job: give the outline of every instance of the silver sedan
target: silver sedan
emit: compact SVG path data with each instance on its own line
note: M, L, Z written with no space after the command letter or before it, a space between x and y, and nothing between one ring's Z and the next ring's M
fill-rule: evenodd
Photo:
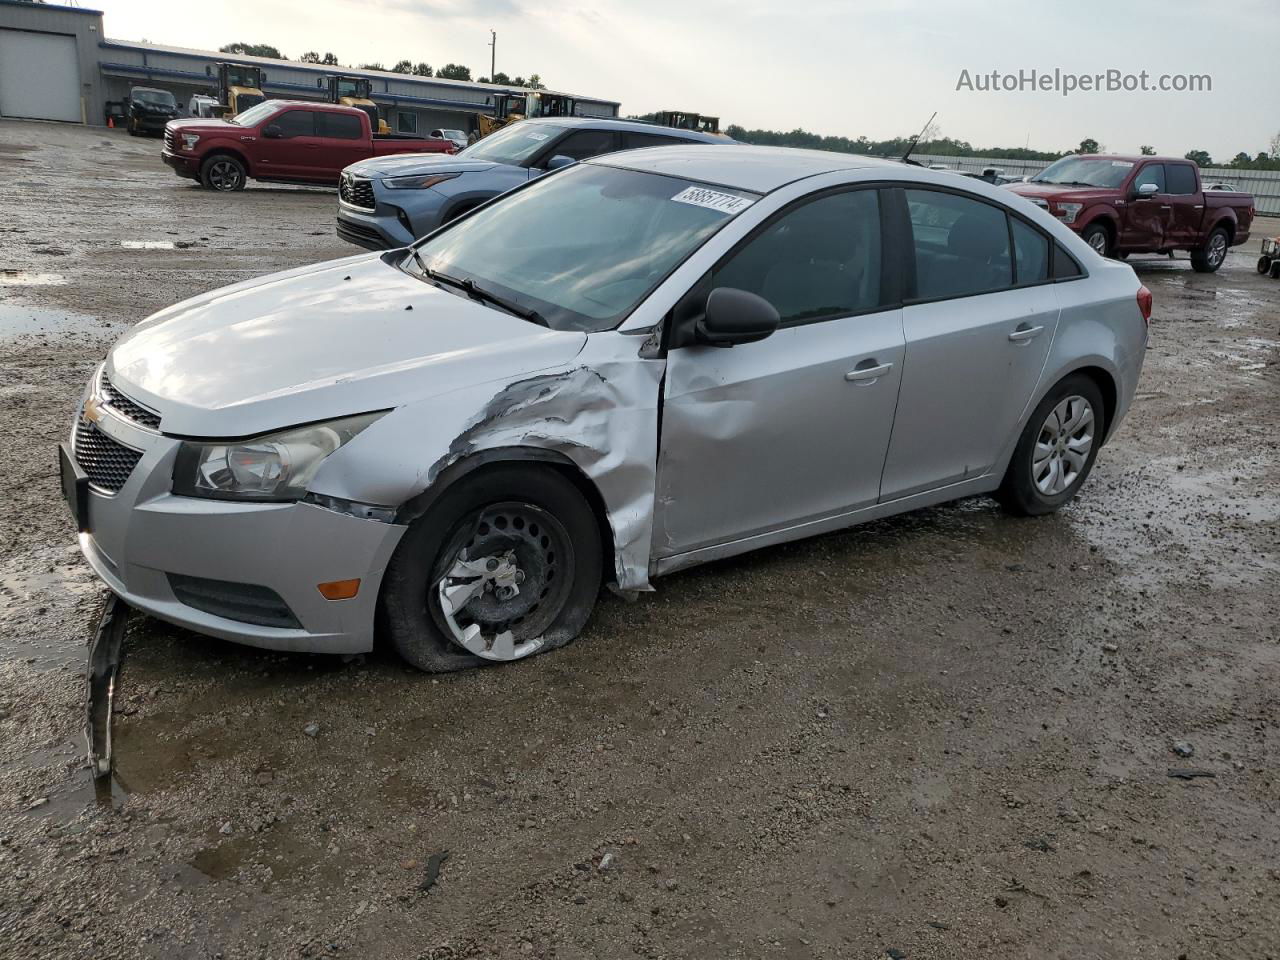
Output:
M1143 360L1152 300L1129 267L1100 258L1066 227L1011 192L946 173L842 154L690 145L614 154L565 168L490 202L402 252L350 258L234 285L169 308L139 324L114 346L88 386L62 457L63 484L87 559L112 590L138 609L209 635L276 649L350 653L371 649L376 620L407 661L433 672L519 658L566 644L585 626L601 586L637 594L662 573L974 494L992 494L1019 515L1053 512L1074 497L1131 403Z

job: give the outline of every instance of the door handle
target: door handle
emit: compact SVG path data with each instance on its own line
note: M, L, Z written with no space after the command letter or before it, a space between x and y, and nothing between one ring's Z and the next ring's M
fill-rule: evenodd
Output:
M875 360L863 362L873 364L869 366L859 366L845 374L845 380L850 382L867 383L873 382L889 372L893 366L892 362L875 365Z
M1025 324L1020 324L1013 332L1009 333L1008 338L1011 342L1020 343L1027 342L1033 339L1043 331L1044 327L1040 326L1030 327Z

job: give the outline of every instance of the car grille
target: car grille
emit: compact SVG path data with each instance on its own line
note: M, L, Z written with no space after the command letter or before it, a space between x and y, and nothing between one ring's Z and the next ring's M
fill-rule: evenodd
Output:
M160 423L160 415L136 402L113 387L104 370L100 380L100 395L104 404L126 419L136 424L152 430L157 429Z
M343 172L339 185L340 199L352 206L364 209L373 210L376 205L372 184L368 179L357 177Z
M168 573L167 578L175 597L183 604L213 615L241 622L263 626L292 629L300 629L301 625L292 611L278 593L265 586L232 582Z
M176 151L176 137L172 130L165 129L163 139L164 147L172 152Z
M1049 208L1049 204L1045 199L1038 197L1027 197L1031 202L1041 208L1047 211Z
M108 493L115 493L123 487L142 455L142 451L123 445L107 435L81 416L76 423L73 444L73 451L76 461L89 477L91 486Z

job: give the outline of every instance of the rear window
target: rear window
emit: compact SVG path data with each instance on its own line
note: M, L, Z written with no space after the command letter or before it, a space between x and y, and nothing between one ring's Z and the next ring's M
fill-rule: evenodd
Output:
M1048 279L1049 273L1049 241L1045 236L1019 219L1010 217L1014 245L1017 283L1021 285L1040 283Z
M1171 164L1166 166L1167 192L1171 194L1194 194L1196 190L1196 180L1195 173L1191 166L1184 164Z
M279 127L281 131L281 137L288 138L306 136L313 136L315 133L314 112L306 110L290 110L281 114L274 119L273 124Z
M363 129L359 118L353 115L328 112L321 112L317 114L318 124L318 136L352 140L363 139Z
M906 190L906 197L909 209L916 258L917 298L923 300L959 297L1008 288L1012 283L1012 259L1010 255L1008 222L1003 211L993 205L958 195L928 190Z

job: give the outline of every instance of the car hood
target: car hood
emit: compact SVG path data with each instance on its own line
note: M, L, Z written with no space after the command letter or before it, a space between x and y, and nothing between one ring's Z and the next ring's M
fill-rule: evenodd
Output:
M246 128L222 119L193 117L171 120L166 126L175 130L179 129L190 132L197 132L210 133L225 132L234 133L238 131L243 132Z
M427 175L434 173L470 173L487 171L502 165L489 161L471 161L457 155L431 154L415 154L411 153L380 157L360 161L346 168L345 172L364 177L376 179L384 177Z
M362 255L226 287L165 309L135 326L108 353L107 368L113 384L125 394L159 411L165 434L215 438L244 437L296 424L394 407L490 381L500 381L569 362L587 342L584 333L553 331L422 282L375 255Z
M1099 187L1078 187L1063 185L1024 182L1011 184L1006 188L1012 192L1028 198L1057 199L1073 202L1088 202L1093 200L1114 199L1119 193L1119 189Z

